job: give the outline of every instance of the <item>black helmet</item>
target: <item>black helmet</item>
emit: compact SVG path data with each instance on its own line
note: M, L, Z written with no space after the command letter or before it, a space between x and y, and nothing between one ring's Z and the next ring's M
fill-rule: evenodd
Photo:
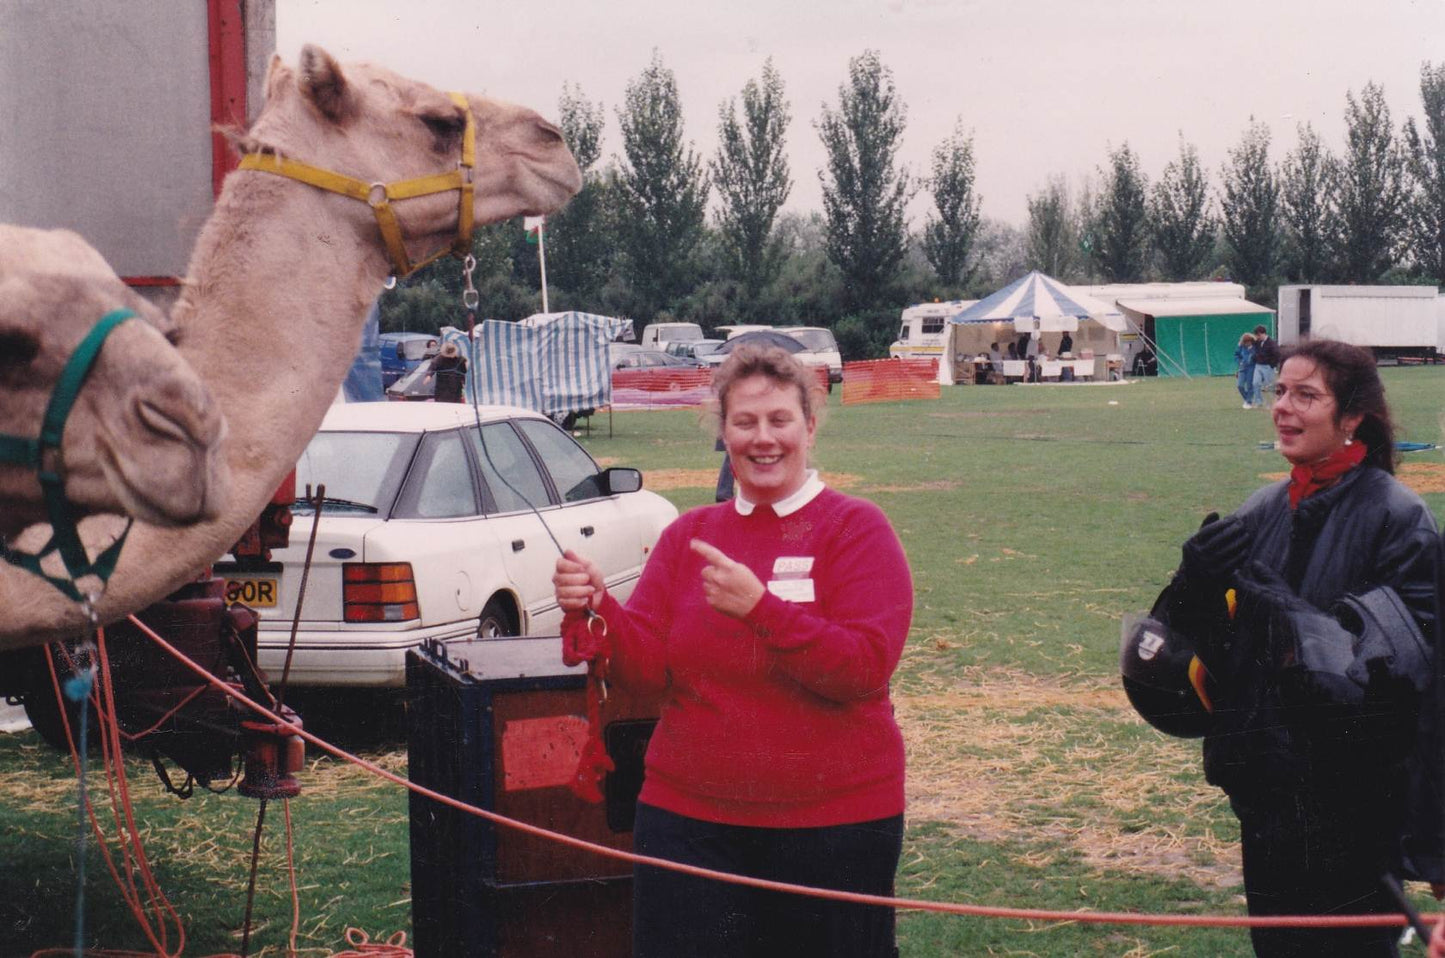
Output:
M1184 738L1199 738L1210 731L1213 718L1213 679L1194 652L1194 644L1189 638L1149 616L1131 615L1124 619L1120 649L1120 670L1126 694L1134 708L1149 724L1168 735Z

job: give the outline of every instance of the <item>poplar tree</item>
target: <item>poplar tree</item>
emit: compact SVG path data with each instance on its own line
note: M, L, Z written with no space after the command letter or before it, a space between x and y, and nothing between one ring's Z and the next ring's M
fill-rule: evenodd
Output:
M719 150L711 164L712 180L717 188L721 205L716 218L727 266L742 287L744 317L752 318L764 288L778 276L786 249L782 236L775 228L780 211L791 190L792 182L785 150L785 137L791 118L782 80L770 59L764 63L761 80L749 79L742 91L743 112L740 122L735 101L730 99L719 107Z
M1405 128L1412 192L1409 214L1409 235L1413 259L1422 273L1436 282L1445 282L1445 63L1435 68L1428 61L1422 64L1420 89L1423 108L1424 132L1417 130L1414 119L1408 119Z
M906 108L897 96L891 73L872 50L850 60L848 81L840 86L838 107L822 106L821 118L815 123L827 155L826 167L818 173L822 185L827 255L842 273L846 308L868 309L886 302L897 282L907 247L906 204L913 192L909 174L897 166L896 158L906 119Z
M622 252L622 268L635 296L635 309L648 320L660 310L674 309L695 286L697 256L703 235L706 203L709 187L699 156L684 139L682 110L675 77L655 50L649 66L625 88L624 106L616 111L621 127L624 154L617 173L619 212L616 233Z
M1405 156L1392 131L1390 114L1381 86L1367 82L1358 101L1351 91L1346 94L1346 150L1342 157L1334 196L1335 228L1334 244L1338 254L1340 279L1352 283L1372 283L1395 264L1403 242L1406 206Z
M1151 232L1164 280L1185 281L1198 278L1213 251L1215 236L1215 224L1212 216L1207 179L1194 146L1181 140L1179 158L1167 164L1159 181L1152 190L1149 207Z
M1108 281L1116 283L1138 282L1144 278L1147 249L1147 212L1146 208L1147 180L1140 168L1138 157L1125 142L1119 149L1110 153L1108 170L1100 170L1103 184L1090 220L1091 256L1095 265Z
M935 148L932 155L932 174L928 181L937 211L925 224L922 243L925 256L943 284L957 288L965 287L975 275L978 265L975 243L979 231L981 198L975 191L975 161L972 135L965 135L959 122L949 138Z
M1309 123L1299 125L1297 147L1284 159L1280 174L1280 210L1282 219L1285 274L1290 279L1302 282L1319 282L1330 277L1331 239L1335 232L1332 220L1331 198L1337 173L1336 162Z
M1060 280L1069 280L1075 271L1078 258L1078 229L1065 180L1062 176L1054 176L1040 192L1028 196L1027 201L1029 218L1026 237L1027 269L1041 271Z
M545 237L549 283L567 292L581 306L595 311L599 308L596 303L608 273L612 243L607 231L605 208L607 185L604 175L593 168L600 157L604 115L602 103L588 100L579 87L566 83L559 99L559 124L566 142L583 173L583 188L562 209L546 218Z
M1279 210L1279 181L1269 162L1270 135L1268 127L1251 116L1240 143L1229 151L1229 159L1222 170L1222 230L1227 246L1227 258L1233 278L1247 287L1257 287L1275 274L1280 235Z

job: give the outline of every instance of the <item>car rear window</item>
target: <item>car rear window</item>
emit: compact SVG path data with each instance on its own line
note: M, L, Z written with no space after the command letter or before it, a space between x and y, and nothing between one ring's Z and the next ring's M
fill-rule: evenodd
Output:
M419 438L415 433L324 431L314 436L297 463L296 487L299 499L324 483L327 502L324 507L327 512L355 510L388 514ZM297 512L303 514L310 512L298 505Z

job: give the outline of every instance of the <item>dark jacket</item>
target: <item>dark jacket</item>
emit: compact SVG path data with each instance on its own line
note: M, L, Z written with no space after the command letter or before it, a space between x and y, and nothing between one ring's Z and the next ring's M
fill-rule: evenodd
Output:
M443 354L434 358L432 362L432 372L435 377L435 401L440 402L459 403L463 402L463 393L467 368L467 360L460 355L450 356Z
M1280 362L1280 352L1277 340L1267 336L1257 342L1255 348L1255 364L1272 367L1277 367Z
M1206 779L1225 790L1237 804L1253 805L1285 800L1304 788L1403 815L1407 777L1414 771L1422 721L1429 737L1436 721L1431 709L1422 710L1419 689L1433 686L1430 661L1416 667L1415 684L1371 671L1360 699L1346 703L1325 695L1301 696L1269 615L1248 604L1246 580L1236 579L1241 605L1231 622L1220 584L1190 583L1181 573L1165 591L1155 611L1194 639L1215 683L1215 727L1203 744ZM1285 598L1299 609L1332 614L1338 599L1385 586L1394 591L1432 645L1435 640L1439 541L1432 513L1419 497L1382 470L1363 465L1290 510L1287 479L1255 492L1237 512L1251 535L1249 560L1282 575ZM1439 755L1424 756L1432 770L1442 760Z

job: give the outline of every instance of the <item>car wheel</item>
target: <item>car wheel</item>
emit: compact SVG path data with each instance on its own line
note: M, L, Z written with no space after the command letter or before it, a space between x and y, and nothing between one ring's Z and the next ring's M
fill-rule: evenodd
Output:
M507 606L500 598L493 597L485 606L478 620L477 635L478 639L487 639L518 635L517 627Z

